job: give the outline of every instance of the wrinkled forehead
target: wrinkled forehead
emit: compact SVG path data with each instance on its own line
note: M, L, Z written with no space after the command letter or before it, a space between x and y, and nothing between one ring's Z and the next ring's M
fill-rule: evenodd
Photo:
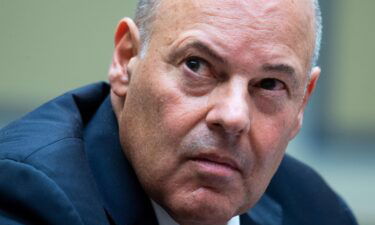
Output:
M312 7L312 0L160 0L161 9L175 9L171 12L181 12L180 10L187 12L191 9L195 9L197 14L204 12L209 13L221 14L223 17L234 18L246 16L247 17L257 17L264 18L276 16L285 13L289 15L292 14L306 14Z
M160 2L155 22L165 24L175 23L178 26L191 23L198 22L217 24L230 25L228 28L242 25L247 26L251 25L266 28L271 26L276 30L275 24L282 25L286 25L291 22L295 27L305 31L306 25L312 25L313 13L313 5L312 0L159 0Z
M171 40L184 30L189 29L195 26L202 26L207 25L207 32L210 26L216 28L216 38L231 36L233 40L245 39L252 41L278 39L287 45L294 46L300 50L299 57L303 58L309 65L314 45L314 23L313 19L314 15L313 4L311 0L161 0L154 22L155 32L161 33Z

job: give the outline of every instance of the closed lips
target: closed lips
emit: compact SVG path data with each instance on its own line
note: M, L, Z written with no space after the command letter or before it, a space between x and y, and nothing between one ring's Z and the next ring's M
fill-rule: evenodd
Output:
M214 155L201 155L191 159L194 161L206 163L211 163L214 165L222 166L232 169L230 170L235 170L239 172L240 172L240 170L235 161L229 158L222 157Z

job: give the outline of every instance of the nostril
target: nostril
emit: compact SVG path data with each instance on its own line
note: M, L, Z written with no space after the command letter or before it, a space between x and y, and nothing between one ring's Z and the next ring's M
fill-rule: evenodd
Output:
M208 123L208 128L211 130L226 136L230 135L231 136L236 137L241 135L244 131L244 130L242 127L238 126L228 125L222 121L220 122L218 122Z
M213 126L216 127L221 127L223 126L219 123L214 123Z
M221 123L217 122L213 122L215 123L208 123L208 128L212 130L223 130L224 132L224 128Z

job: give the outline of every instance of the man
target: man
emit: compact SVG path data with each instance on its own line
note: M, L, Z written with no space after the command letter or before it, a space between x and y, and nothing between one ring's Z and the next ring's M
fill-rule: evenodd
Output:
M319 49L321 26L318 2L310 0L156 0L140 1L135 22L127 17L120 21L115 36L115 50L109 74L110 88L105 84L96 84L70 92L50 102L4 129L0 136L0 224L204 224L226 224L343 225L356 223L348 207L311 169L284 154L289 141L293 139L301 127L304 109L320 75L320 68L314 67Z

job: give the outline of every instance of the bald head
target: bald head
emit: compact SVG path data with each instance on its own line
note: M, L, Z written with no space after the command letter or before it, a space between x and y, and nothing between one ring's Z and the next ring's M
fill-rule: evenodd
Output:
M135 21L140 31L141 43L142 43L141 52L142 57L147 50L147 47L152 34L152 24L155 19L157 13L157 9L161 2L161 0L139 0L135 16ZM320 48L322 36L322 21L321 12L318 0L308 0L312 3L311 9L313 9L314 39L314 43L312 43L313 47L313 51L311 57L311 66L316 66L319 55Z

